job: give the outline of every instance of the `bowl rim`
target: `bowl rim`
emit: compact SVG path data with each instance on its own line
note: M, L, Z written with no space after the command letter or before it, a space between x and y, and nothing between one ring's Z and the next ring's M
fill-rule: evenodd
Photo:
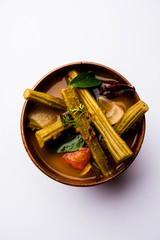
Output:
M27 144L27 143L24 131L25 111L27 106L28 100L25 100L22 110L21 114L20 123L20 130L23 143L24 146L27 153L32 161L38 168L40 170L46 175L51 178L51 179L63 184L71 186L80 187L86 187L98 185L107 182L123 173L132 163L134 161L140 150L144 139L146 126L145 116L143 116L142 121L142 126L141 135L140 135L138 148L135 152L134 154L134 158L127 164L125 168L116 173L115 175L108 178L107 179L103 178L99 181L98 182L94 181L93 183L80 182L75 182L75 184L64 181L60 178L55 175L53 178L53 176L48 170L48 172L44 170L41 166L36 160L32 154ZM57 67L50 71L46 74L38 81L36 83L32 88L34 91L36 87L51 74L59 70L69 67L73 67L80 65L90 65L106 69L117 75L127 83L130 84L130 82L123 76L118 72L111 68L102 64L88 61L82 61L78 62L74 62L62 65L62 66ZM135 90L137 100L140 99L139 96Z

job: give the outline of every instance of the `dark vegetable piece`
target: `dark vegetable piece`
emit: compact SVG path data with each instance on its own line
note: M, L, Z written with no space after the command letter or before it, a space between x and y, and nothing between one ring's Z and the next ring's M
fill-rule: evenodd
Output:
M122 95L127 92L131 92L135 91L135 88L133 86L126 84L119 83L115 83L109 84L111 83L105 83L103 82L100 87L100 95L102 95L106 97L111 99L112 98L118 97Z
M83 170L87 163L88 163L91 156L91 153L89 149L90 148L84 147L74 152L68 153L67 153L64 155L63 155L62 159L74 168L79 170Z
M98 167L95 162L91 161L91 165L93 172L96 177L96 181L98 182L101 178L102 177L100 169Z

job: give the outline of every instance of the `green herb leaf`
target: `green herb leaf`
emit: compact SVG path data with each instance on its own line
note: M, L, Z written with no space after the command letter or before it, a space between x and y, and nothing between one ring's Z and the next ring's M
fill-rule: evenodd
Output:
M70 118L71 117L67 115L63 115L62 117L66 125L67 123L68 125L71 124L76 128L80 125L82 125L82 123L77 120L82 116L80 115L83 115L86 111L83 109L85 108L84 105L80 104L78 108L71 108L70 107L69 112L73 113L73 115L77 114L78 112L79 114L75 120L74 118L74 120Z
M95 87L101 85L102 81L96 78L94 74L95 73L90 72L88 73L83 73L79 74L72 80L68 86L69 87L77 87L82 88Z
M65 139L65 143L64 143L57 149L57 153L70 152L76 151L77 150L81 148L84 144L84 140L83 140L81 135L80 134L76 135L78 134L74 135L72 135Z

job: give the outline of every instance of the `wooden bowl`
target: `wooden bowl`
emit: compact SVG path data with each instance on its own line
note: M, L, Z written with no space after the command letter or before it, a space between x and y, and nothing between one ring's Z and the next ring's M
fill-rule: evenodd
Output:
M76 180L72 178L64 176L59 174L47 165L44 160L42 155L39 152L36 145L30 139L30 132L28 128L28 123L27 116L31 109L32 103L26 100L23 107L21 115L21 134L24 145L27 152L29 156L36 166L44 173L51 178L57 181L68 185L77 186L91 186L106 182L112 179L127 169L136 157L141 147L144 138L145 132L145 116L138 122L138 130L136 136L134 140L134 147L132 148L133 156L123 163L117 168L115 170L111 176L102 178L98 183L95 179L86 179ZM89 62L77 62L75 63L71 63L57 68L53 70L40 79L33 88L35 90L44 92L48 92L52 86L65 76L71 70L75 69L81 72L92 71L96 74L105 77L114 79L124 83L130 84L124 77L117 72L110 68L100 64ZM139 97L136 91L131 95L135 102L139 100Z

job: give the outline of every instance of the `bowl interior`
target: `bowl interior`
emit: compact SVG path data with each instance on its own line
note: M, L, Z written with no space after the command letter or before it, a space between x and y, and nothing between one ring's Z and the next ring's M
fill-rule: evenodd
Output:
M27 117L33 105L34 104L26 100L23 107L21 117L21 133L23 142L26 150L29 156L37 167L44 173L48 176L55 180L69 185L76 186L87 186L96 185L107 181L115 177L122 172L128 168L135 158L139 151L144 138L145 130L145 116L138 122L136 134L133 139L129 140L127 143L131 148L133 152L133 156L126 161L121 164L118 168L115 168L115 170L111 176L103 178L97 182L94 178L84 179L86 178L77 179L67 176L60 174L47 164L46 163L44 155L41 152L36 141L33 137L28 127L28 121ZM99 64L87 62L80 62L76 63L72 63L58 68L50 72L43 77L33 88L35 90L49 93L59 97L59 93L55 92L54 89L55 84L58 84L66 75L69 71L75 69L81 72L93 71L97 75L107 78L118 80L119 82L126 83L130 84L124 77L115 71L105 66ZM136 91L130 95L133 103L139 100L139 97ZM124 140L128 138L124 134ZM58 85L60 89L62 86Z

